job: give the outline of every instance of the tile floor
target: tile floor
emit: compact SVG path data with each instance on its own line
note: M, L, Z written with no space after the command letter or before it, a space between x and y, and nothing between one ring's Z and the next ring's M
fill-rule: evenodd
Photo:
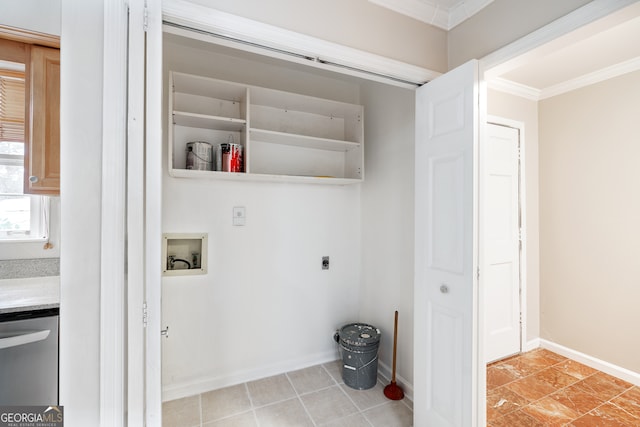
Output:
M163 427L293 427L316 426L351 427L411 427L413 423L412 403L407 399L400 401L389 401L383 396L384 381L380 379L373 389L361 391L350 389L342 382L339 361L330 363L163 403ZM640 388L631 384L544 349L540 349L490 364L487 369L487 427L640 427Z
M356 427L410 427L414 424L411 403L407 398L400 401L390 401L382 394L386 383L381 379L373 389L359 391L346 386L342 381L339 361L329 363L201 394L163 403L163 427L303 427L307 426Z
M560 426L583 427L640 427L640 388L631 384L544 349L538 349L530 352L491 364L487 367L487 425L491 427L517 427Z

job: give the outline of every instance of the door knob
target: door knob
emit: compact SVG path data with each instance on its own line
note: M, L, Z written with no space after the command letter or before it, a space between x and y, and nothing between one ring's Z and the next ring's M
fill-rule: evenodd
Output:
M440 287L440 292L444 294L448 293L449 292L449 288L448 285L444 284L443 283Z
M32 183L37 183L39 179L37 176L30 176L29 178L29 182Z

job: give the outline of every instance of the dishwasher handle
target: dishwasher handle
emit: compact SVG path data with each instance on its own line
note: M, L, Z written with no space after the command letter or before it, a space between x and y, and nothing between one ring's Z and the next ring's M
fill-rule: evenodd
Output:
M50 334L50 330L41 330L39 331L23 331L26 332L19 335L13 335L4 337L2 336L7 334L0 334L0 349L9 348L31 343L41 341L47 338Z

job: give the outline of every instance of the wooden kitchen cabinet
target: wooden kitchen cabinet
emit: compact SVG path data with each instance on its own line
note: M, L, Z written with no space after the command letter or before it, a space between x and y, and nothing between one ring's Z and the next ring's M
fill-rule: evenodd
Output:
M25 129L25 173L24 192L30 194L59 194L60 182L60 50L54 48L32 45L30 49L30 58L26 65L26 100L27 98Z

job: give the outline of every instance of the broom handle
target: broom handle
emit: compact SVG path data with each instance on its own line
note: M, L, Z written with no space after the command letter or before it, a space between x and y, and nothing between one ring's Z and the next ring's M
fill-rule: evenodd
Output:
M396 309L395 313L394 326L394 334L393 353L392 374L392 383L396 383L396 359L397 343L397 339L398 317L398 312Z

